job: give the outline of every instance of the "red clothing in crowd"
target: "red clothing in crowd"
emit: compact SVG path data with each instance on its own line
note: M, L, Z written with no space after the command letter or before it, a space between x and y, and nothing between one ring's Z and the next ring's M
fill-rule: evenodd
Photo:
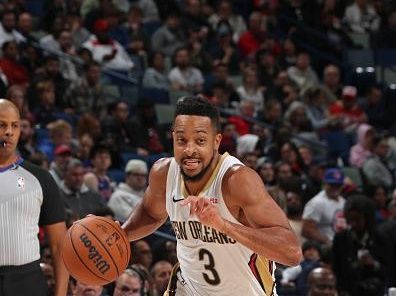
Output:
M20 84L25 84L29 82L29 78L27 69L16 61L11 59L5 58L1 58L0 61L0 66L1 70L5 75L7 78L9 86L10 85L17 84L22 85Z
M345 116L349 118L350 120L355 121L359 121L365 114L363 110L356 104L350 108L345 108L342 102L343 101L337 101L330 105L329 110L330 114L333 115Z

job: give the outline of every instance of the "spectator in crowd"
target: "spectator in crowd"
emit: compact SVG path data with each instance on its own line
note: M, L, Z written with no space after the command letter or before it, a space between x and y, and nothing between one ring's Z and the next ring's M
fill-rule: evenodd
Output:
M212 14L208 20L212 26L213 30L218 29L220 22L226 22L229 24L232 31L232 40L236 43L238 42L241 35L245 32L247 28L244 20L241 15L234 11L234 8L232 2L228 0L223 0L219 2L218 7L216 13Z
M238 46L240 53L243 58L249 57L252 58L260 48L264 45L267 40L266 24L262 14L257 11L253 11L249 17L249 21L248 30L241 34L238 42Z
M134 250L134 256L132 256L131 261L132 259L132 264L139 264L141 265L148 270L150 269L152 262L152 253L150 245L144 240L137 240L139 241L134 241L132 244L132 250Z
M323 82L321 86L326 96L326 103L334 102L335 101L342 96L342 92L341 77L340 70L336 65L330 64L325 67L323 71Z
M103 291L103 286L99 285L94 285L86 284L78 280L72 279L71 283L71 287L72 295L70 296L88 296L86 295L93 296L101 296Z
M127 46L127 51L133 54L136 54L142 56L147 56L147 51L150 49L149 44L150 42L149 37L144 27L143 20L142 9L137 5L132 5L129 10L127 16L127 22L123 25L126 29L128 35Z
M54 84L55 90L55 102L58 108L64 108L63 96L69 84L69 81L65 79L61 71L60 64L58 57L51 55L45 57L43 67L39 68L34 74L35 76L33 77L29 88L28 87L27 95L31 110L35 107L39 101L39 85L43 82L50 81Z
M312 126L314 130L319 132L324 130L327 126L330 120L327 109L326 98L324 91L318 88L311 88L306 91L304 97L306 114L309 119Z
M0 46L2 46L4 42L11 41L15 41L18 43L22 41L24 41L24 37L16 30L16 13L12 10L7 10L3 11L1 16L0 31Z
M242 163L246 166L254 170L258 169L257 168L257 163L258 157L256 152L254 151L252 152L248 152L243 154L239 157Z
M380 19L374 8L369 1L365 0L356 0L346 8L344 17L344 21L350 31L357 33L370 33L374 32L378 30L380 25Z
M128 268L116 279L115 284L115 286L113 296L121 296L125 295L132 296L141 296L142 294L143 288L142 281L140 276L137 272L130 268Z
M377 34L374 35L374 40L371 45L375 48L396 48L396 10L392 9L387 15L386 24L381 27Z
M139 154L147 155L146 149L142 148L137 150L136 141L132 125L129 122L129 108L128 104L124 101L119 101L110 105L109 109L110 109L109 115L103 124L103 129L104 137L107 139L122 151L135 151Z
M324 178L324 189L314 197L305 205L303 213L303 220L302 235L306 238L320 243L326 245L331 245L334 236L336 232L341 230L346 227L345 219L343 215L345 200L340 194L344 183L344 174L337 168L330 168L325 171Z
M306 90L310 88L318 85L319 81L318 77L314 70L311 67L311 63L309 54L305 52L300 52L297 57L297 60L295 66L290 66L287 70L288 75L291 80L296 83L300 90L300 94L304 94Z
M36 144L34 139L35 133L35 132L30 121L26 118L21 118L20 120L20 124L21 132L19 141L18 146L18 150L21 156L25 159L29 159L31 155L37 152Z
M43 274L46 279L47 284L48 288L48 295L54 295L55 293L55 275L54 270L52 265L48 263L45 263L41 262L40 265L41 270Z
M76 157L80 160L81 160L85 168L89 168L92 167L91 161L90 159L91 151L94 145L94 140L91 135L87 133L83 133L82 135L78 136L78 148L76 153Z
M170 279L172 271L172 266L169 262L165 261L159 261L155 263L151 269L151 275L153 280L154 288L157 293L157 295L164 295L168 285L168 283Z
M76 133L77 133L77 137L80 138L85 134L89 135L95 143L100 141L102 138L102 128L101 124L100 119L89 113L85 113L79 117L77 124Z
M53 144L53 148L63 144L69 146L72 150L73 152L73 146L72 127L69 123L64 120L60 119L57 120L52 122L47 126L49 132L49 136L52 144ZM49 152L51 152L50 156L52 157L52 150Z
M379 86L372 86L367 89L365 98L361 105L361 107L367 116L368 123L373 126L376 130L381 131L385 128L387 124L386 115L386 109L385 111L386 106L383 94L382 88Z
M375 205L375 215L376 223L379 225L391 217L391 211L390 213L388 203L389 205L390 201L387 190L384 187L380 186L366 186L365 194L367 192L367 196L371 198Z
M231 73L236 75L239 74L239 56L238 51L232 39L232 30L229 24L224 21L221 21L216 29L215 34L215 41L211 43L209 51L210 55L213 59L213 63L215 67L219 64L224 64Z
M302 231L303 223L302 216L304 207L303 204L303 199L300 193L295 190L294 192L290 191L286 193L286 214L289 221L289 223L299 239L301 244L305 242L305 238L302 235Z
M149 67L145 71L142 83L143 87L148 88L156 88L164 90L169 90L169 81L167 76L165 72L165 56L160 52L153 52L149 59Z
M192 29L197 31L201 37L207 38L206 37L209 32L210 25L202 13L202 6L201 1L197 0L188 0L184 2L184 9L182 23L183 26L187 31Z
M64 144L63 144L56 146L54 152L54 160L51 162L49 171L52 176L59 187L63 180L67 166L72 157L72 152L70 147Z
M365 162L372 153L372 142L375 135L375 132L372 126L364 123L358 126L357 133L357 143L351 147L349 159L349 164L356 167L361 168Z
M74 81L68 88L65 93L64 100L67 107L71 109L70 111L79 116L85 113L90 113L100 119L104 119L106 114L106 99L103 90L103 86L100 81L100 65L95 61L84 66L85 71L82 77Z
M367 121L367 118L362 109L358 106L357 101L357 91L356 87L352 86L345 86L343 89L341 99L336 101L329 106L329 110L330 116L334 117L338 120L345 131L351 133L355 131L358 125Z
M263 181L264 184L268 189L276 184L274 166L272 162L269 158L265 157L262 157L258 159L257 164L257 170L260 176Z
M108 170L110 167L112 162L109 148L104 145L97 144L92 148L90 157L92 166L92 171L85 174L84 177L84 184L93 191L97 192L102 196L103 200L107 202L110 198L115 186L108 174Z
M138 147L144 147L147 153L155 154L159 154L165 152L166 146L166 134L164 129L167 128L167 125L160 125L157 120L156 113L153 102L148 98L144 98L139 100L136 106L135 116L131 119L131 123L134 128L134 138L136 141Z
M283 42L282 47L282 51L278 59L279 62L279 66L284 70L289 68L290 67L295 65L297 60L297 48L295 42L290 38L286 38Z
M82 47L89 49L92 53L93 59L104 67L109 69L121 71L128 72L133 68L134 64L125 50L119 42L111 38L109 35L110 26L108 21L104 19L99 19L95 22L94 31L95 35L91 35L91 36L87 41L83 43Z
M22 117L26 118L33 122L34 122L34 117L32 113L30 111L28 103L26 99L25 92L26 94L25 88L19 85L14 85L9 87L5 95L5 98L13 102L17 107Z
M166 16L165 24L158 29L152 36L151 41L151 48L153 52L159 52L163 53L167 57L172 57L175 53L177 49L186 45L184 33L180 25L180 17L178 12L171 12Z
M264 103L264 88L260 84L258 79L258 75L256 70L252 68L246 68L243 73L243 84L236 89L240 97L241 101L253 101L255 109L255 114L263 110Z
M382 186L388 189L393 188L394 184L394 176L390 170L388 166L386 161L386 157L389 151L389 145L386 138L380 136L376 136L372 141L372 145L373 153L366 160L363 164L362 169L364 175L368 183L369 184L375 186Z
M310 296L324 296L322 295L331 296L338 296L336 285L336 278L331 269L324 267L317 267L311 271L308 277L308 287L309 285L308 294Z
M113 210L117 219L124 222L135 207L141 200L143 196L146 185L147 176L148 170L147 165L144 161L137 159L130 159L125 168L125 183L120 183L108 202L108 206Z
M384 263L386 270L386 283L385 283L387 287L396 287L396 189L393 193L393 199L390 201L389 206L390 211L393 211L393 216L391 217L381 225L379 227L378 231L382 242L383 242L380 248L380 251L386 259Z
M188 49L184 47L176 49L174 56L174 67L170 71L168 77L171 85L171 89L177 91L181 90L193 93L201 91L203 86L204 82L202 74L200 70L190 65L190 54Z
M86 186L83 181L84 177L84 169L82 164L79 160L75 159L71 159L68 164L65 172L64 179L61 183L60 188L61 194L66 208L71 210L73 214L79 217L80 219L84 217L89 214L93 214L97 210L105 205L101 196L97 192L93 191Z
M307 241L302 244L303 259L299 265L285 268L282 272L282 277L281 282L282 286L288 286L295 287L295 295L307 295L308 289L308 277L310 272L314 269L320 266L321 253L321 249L320 245L313 241Z
M32 15L28 12L23 12L18 15L17 29L18 33L22 35L22 41L25 42L38 42L37 38L34 37L32 33L33 31L33 20Z
M188 42L186 46L188 48L190 55L190 65L198 69L204 74L209 75L207 74L211 73L213 63L211 55L207 51L205 47L206 39L206 35L202 34L198 27L193 27L188 30L187 35ZM189 1L195 1L199 2L200 1L194 0Z
M335 234L333 244L334 264L333 269L337 279L337 286L340 293L345 293L352 296L365 295L375 295L382 296L384 289L383 267L381 263L381 257L378 236L376 232L375 213L375 207L373 202L367 197L360 195L349 196L345 204L344 214L350 228L344 230Z
M7 41L3 43L2 48L2 57L0 60L0 67L7 79L9 86L16 84L26 88L29 78L28 72L24 65L21 64L19 60L19 50L18 45L15 41L11 40L12 41Z

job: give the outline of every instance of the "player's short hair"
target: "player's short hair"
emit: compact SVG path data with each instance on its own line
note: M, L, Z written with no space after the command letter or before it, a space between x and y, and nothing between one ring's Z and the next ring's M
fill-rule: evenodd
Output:
M202 116L209 117L211 121L213 127L217 133L221 131L219 115L217 108L206 99L202 97L198 96L187 96L179 99L176 106L174 117L175 120L178 115L189 115Z

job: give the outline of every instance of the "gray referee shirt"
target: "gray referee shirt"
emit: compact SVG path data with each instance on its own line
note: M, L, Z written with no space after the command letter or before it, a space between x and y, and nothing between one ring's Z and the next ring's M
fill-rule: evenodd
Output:
M7 167L0 167L0 266L17 265L21 265L33 262L40 258L40 249L38 235L39 229L39 225L48 225L64 221L65 217L64 207L60 197L57 186L48 172L39 167L27 162L20 158L18 161Z

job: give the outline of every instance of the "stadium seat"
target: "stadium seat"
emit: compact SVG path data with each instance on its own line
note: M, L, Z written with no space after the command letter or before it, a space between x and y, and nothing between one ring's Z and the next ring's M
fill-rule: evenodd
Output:
M170 123L173 121L173 118L175 110L175 106L171 105L156 104L155 106L155 110L157 118L159 124L163 124Z
M170 91L169 96L170 94L170 101L171 105L176 105L177 102L179 98L186 96L193 95L189 92L185 91Z
M352 32L348 33L348 35L351 39L355 46L357 46L363 48L369 48L370 44L370 35L367 33L355 33Z
M150 98L153 103L158 104L170 104L169 92L167 90L156 88L142 88L141 91L141 97L146 98Z
M361 173L359 169L355 167L343 167L342 170L345 176L350 178L355 185L360 189L363 189L364 183L363 184L363 179Z
M372 50L368 49L350 49L345 51L344 57L345 61L351 68L362 67L371 67L375 66L374 52Z
M108 176L114 181L118 184L119 183L124 181L125 179L125 174L123 170L113 169L108 171Z
M130 152L121 152L121 157L123 164L123 166L125 166L129 160L134 159L139 159L145 161L146 161L146 157L140 155L136 153Z
M139 99L139 90L137 86L131 85L127 85L123 86L120 86L121 93L121 97L128 102L131 106L135 106L137 102Z
M112 102L120 99L120 91L117 85L109 84L104 84L103 87L103 92L105 96L107 102Z

